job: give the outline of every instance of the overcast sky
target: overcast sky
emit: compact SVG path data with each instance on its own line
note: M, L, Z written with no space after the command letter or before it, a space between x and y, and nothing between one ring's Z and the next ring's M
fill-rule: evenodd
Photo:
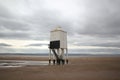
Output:
M102 53L109 54L120 54L120 4L120 0L0 0L0 53L41 53L45 52L46 54L49 50L48 49L50 31L58 26L62 26L63 30L67 31L68 37L68 46L69 52L78 53L76 52L81 53L102 54Z

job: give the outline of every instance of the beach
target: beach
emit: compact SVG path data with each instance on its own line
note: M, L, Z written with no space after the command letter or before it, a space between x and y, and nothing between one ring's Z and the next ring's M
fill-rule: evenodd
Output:
M120 80L120 57L118 56L119 57L115 56L117 57L69 57L69 63L64 65L45 65L30 65L19 67L14 67L0 68L0 80ZM48 61L48 57L43 56L45 57L39 56L40 57L24 56L15 56L11 57L7 56L0 56L0 60L17 60L34 61Z

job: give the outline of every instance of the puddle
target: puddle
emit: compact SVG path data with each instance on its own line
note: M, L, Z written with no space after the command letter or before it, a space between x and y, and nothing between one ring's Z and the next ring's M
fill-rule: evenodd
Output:
M47 61L30 61L16 60L0 60L0 68L6 68L13 67L17 67L30 66L36 66L39 65L37 66L42 65L49 65L49 62Z

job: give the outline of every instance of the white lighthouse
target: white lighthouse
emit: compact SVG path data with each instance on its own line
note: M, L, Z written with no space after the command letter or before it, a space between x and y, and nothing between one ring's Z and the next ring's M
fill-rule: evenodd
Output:
M57 27L57 28L51 31L50 34L50 44L49 47L50 51L49 55L50 53L49 58L49 62L50 64L52 60L54 64L57 63L58 64L62 64L60 63L64 64L66 60L66 63L68 63L68 56L67 41L67 32L62 30L61 27Z

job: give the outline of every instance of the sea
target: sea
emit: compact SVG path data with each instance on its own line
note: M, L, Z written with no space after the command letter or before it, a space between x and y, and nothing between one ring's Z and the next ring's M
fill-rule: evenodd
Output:
M120 57L120 54L88 54L84 53L86 54L82 53L70 53L69 52L68 57ZM49 56L49 53L0 53L0 56L32 56L34 57L47 56L45 57Z

